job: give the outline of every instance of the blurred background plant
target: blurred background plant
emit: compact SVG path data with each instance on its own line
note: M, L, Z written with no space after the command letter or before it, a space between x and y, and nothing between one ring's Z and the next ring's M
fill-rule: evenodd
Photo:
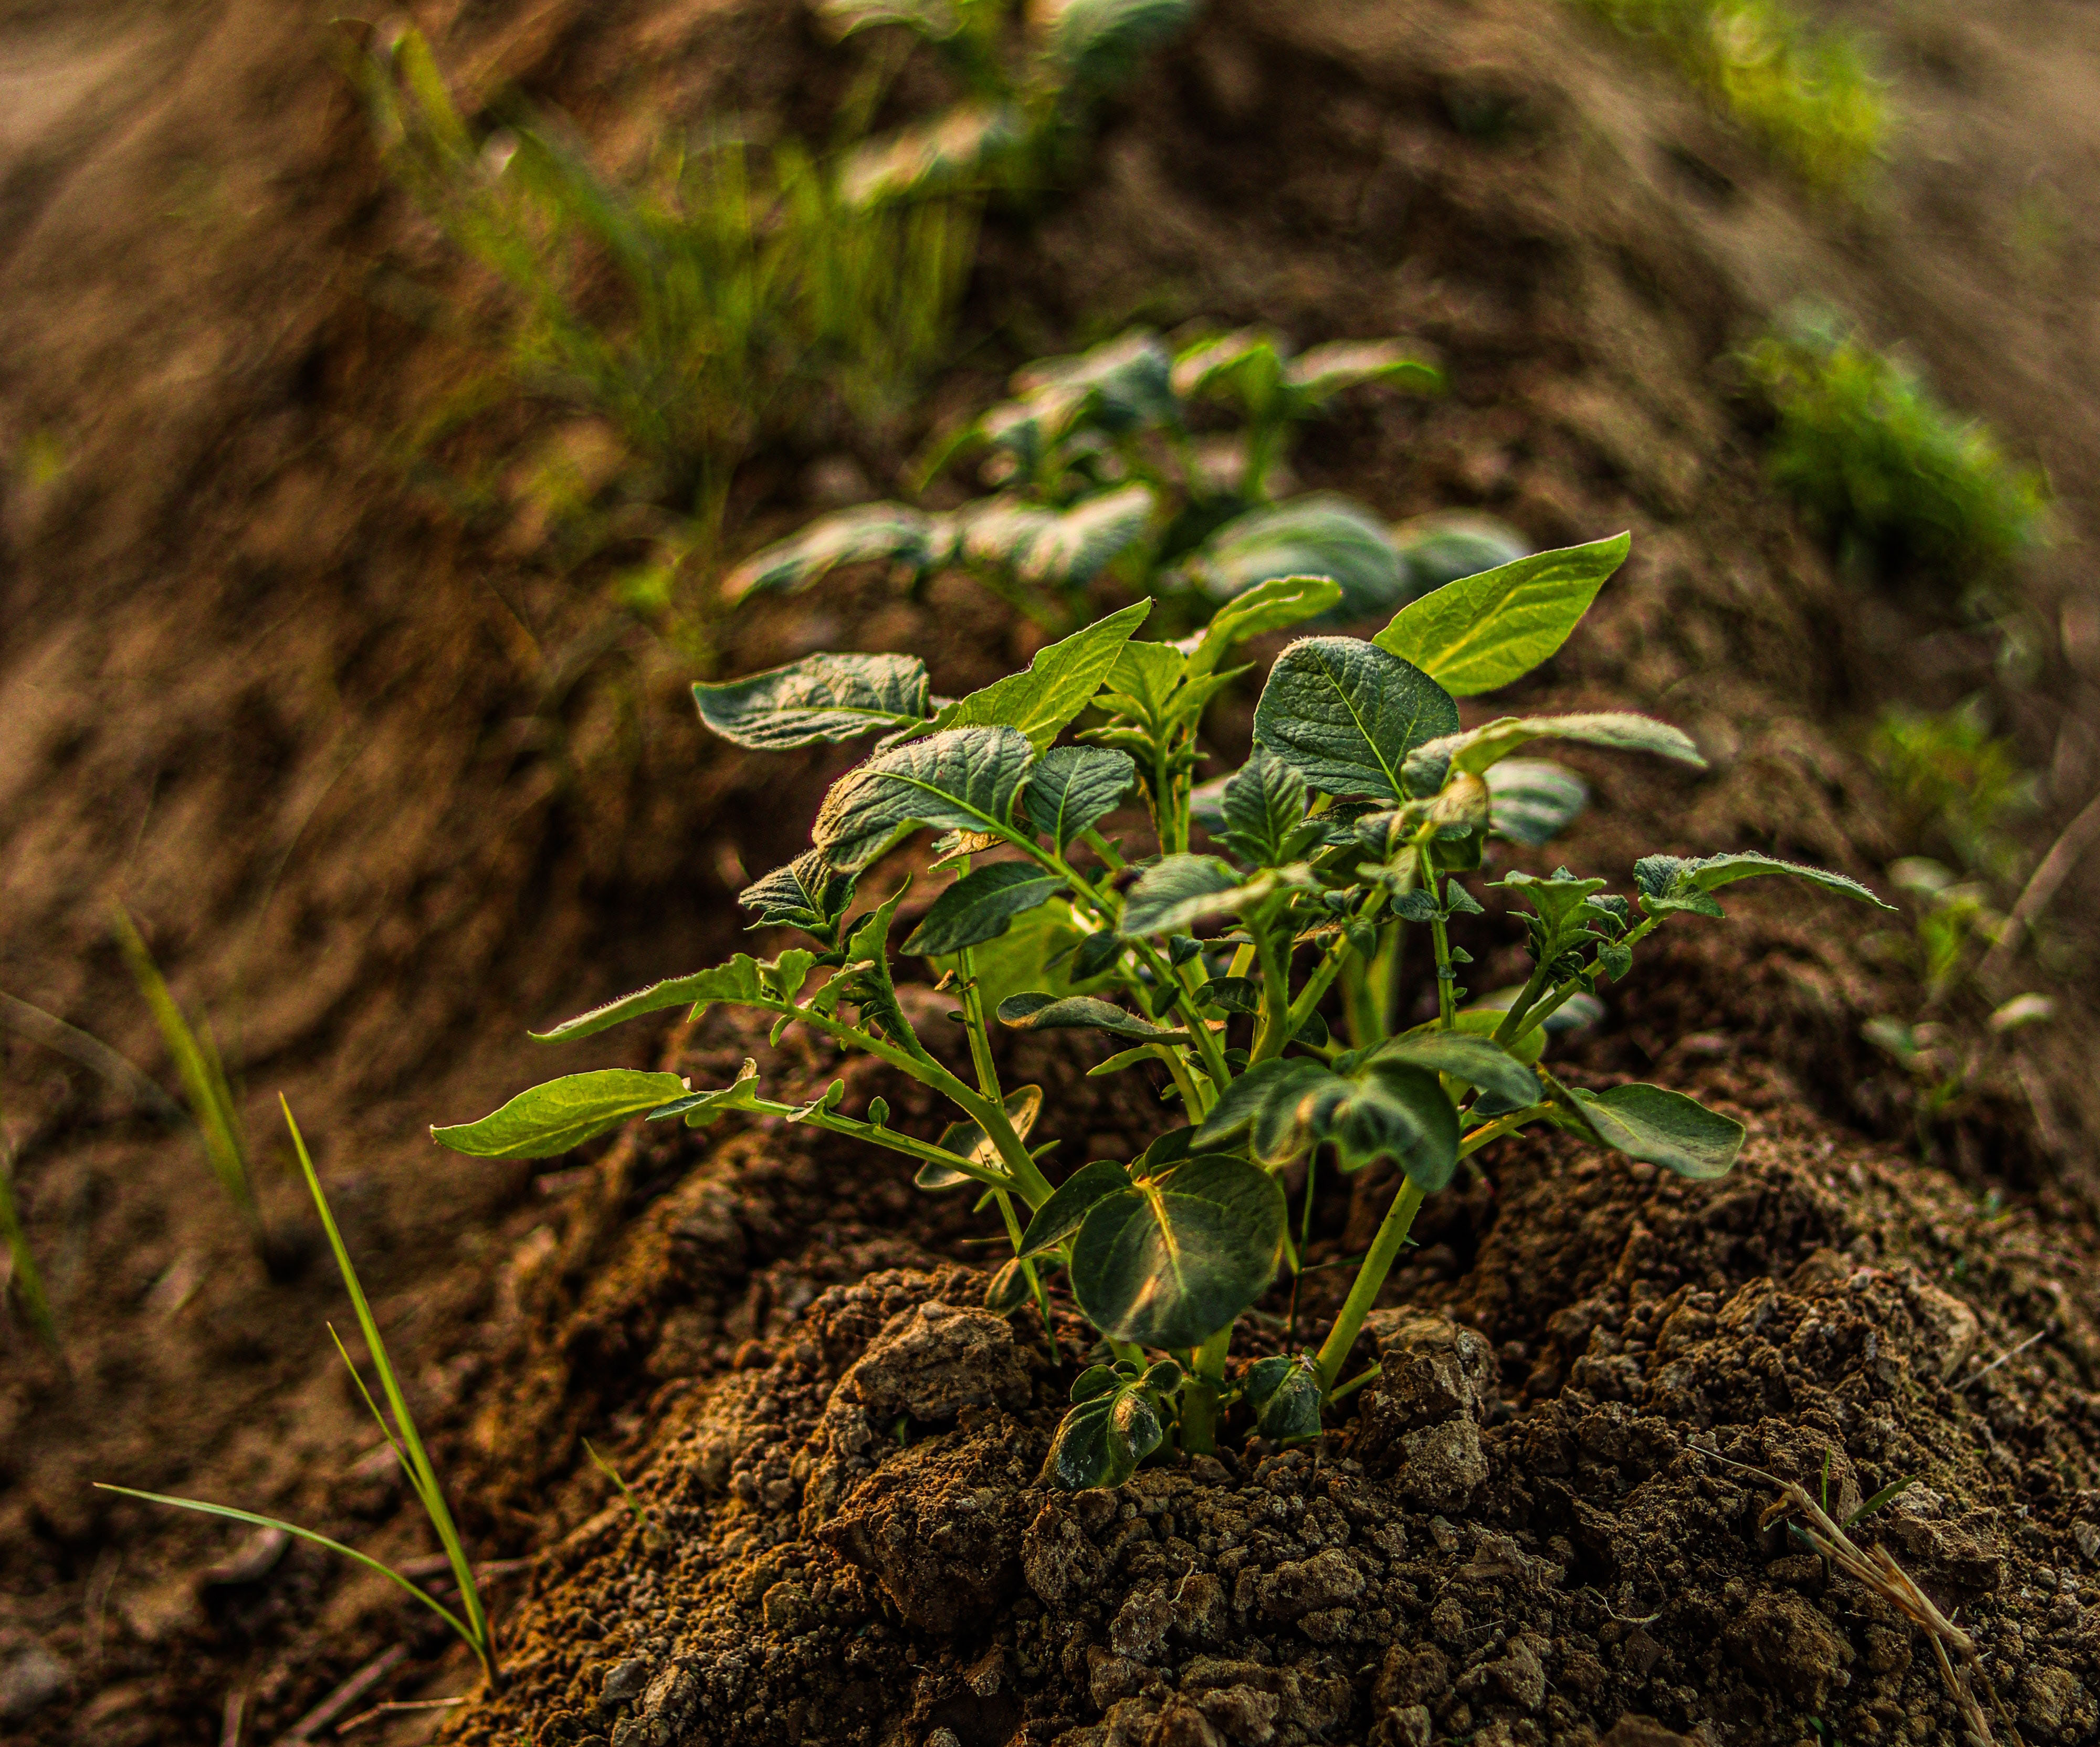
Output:
M1529 549L1514 531L1484 516L1436 514L1394 527L1357 501L1331 492L1295 494L1286 454L1292 432L1346 391L1380 385L1421 395L1440 391L1442 376L1397 340L1340 341L1297 352L1277 333L1252 329L1185 340L1176 348L1151 331L1136 329L1079 354L1035 361L1012 378L1012 399L996 404L936 446L921 482L968 458L991 492L949 512L929 512L898 501L867 504L825 516L742 562L724 581L727 599L805 589L840 565L880 563L913 590L941 571L960 569L1051 631L1065 632L1092 615L1091 587L1110 577L1123 594L1163 598L1186 626L1262 582L1300 574L1332 577L1342 589L1339 620L1387 615L1417 593L1524 555Z
M1711 104L1749 133L1766 152L1815 189L1845 195L1859 192L1886 151L1891 127L1882 82L1873 72L1865 42L1850 29L1812 23L1777 0L1582 0L1586 6L1623 34L1652 43Z
M823 148L789 138L759 146L726 122L658 142L638 170L608 175L564 122L510 99L496 106L505 126L471 125L456 104L427 41L412 28L368 41L349 59L388 168L461 251L495 274L508 309L496 368L442 406L412 441L419 454L496 404L523 400L602 420L617 453L543 457L529 478L537 512L583 557L622 543L646 555L620 584L630 608L686 620L685 642L704 655L705 580L717 568L738 470L770 448L901 449L925 382L951 359L986 199L1039 197L1070 165L1099 100L1195 12L1195 0L1066 0L1020 11L1008 0L954 0L954 4L832 0L819 10L840 37L875 36L879 47L855 76ZM868 128L907 59L924 45L960 73L967 95L929 120L872 139Z
M1768 470L1847 564L1882 571L1908 565L1974 595L2048 540L2049 486L2042 473L2014 463L1983 421L1961 418L1938 401L1911 365L1868 346L1847 323L1826 307L1803 304L1788 312L1744 355L1748 373L1776 416Z
M0 1246L3 1246L7 1272L4 1282L0 1282L0 1304L7 1304L53 1353L61 1352L61 1345L50 1301L29 1239L14 1189L14 1150L7 1128L5 1107L0 1107Z

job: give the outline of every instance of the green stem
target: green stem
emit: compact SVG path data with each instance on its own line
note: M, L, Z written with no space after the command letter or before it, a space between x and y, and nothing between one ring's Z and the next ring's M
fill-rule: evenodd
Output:
M1195 1353L1191 1374L1183 1392L1180 1424L1181 1448L1189 1454L1212 1454L1215 1449L1215 1430L1224 1377L1224 1368L1232 1331L1230 1325L1207 1339Z
M1250 927L1262 973L1262 1013L1250 1057L1250 1065L1279 1055L1290 1039L1290 993L1288 983L1288 955L1279 953L1270 921L1273 907L1265 907L1262 913Z
M1397 1191L1333 1327L1317 1359L1322 1392L1332 1390L1354 1344L1366 1316L1374 1305L1426 1196L1418 1184L1410 1177Z

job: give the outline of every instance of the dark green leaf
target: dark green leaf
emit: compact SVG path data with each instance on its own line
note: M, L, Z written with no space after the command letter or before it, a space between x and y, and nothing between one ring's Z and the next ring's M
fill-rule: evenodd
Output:
M1486 1037L1455 1030L1411 1033L1377 1046L1374 1059L1397 1061L1456 1079L1508 1100L1519 1107L1538 1101L1544 1095L1538 1079L1507 1049Z
M1490 796L1490 827L1502 836L1531 848L1542 845L1573 820L1587 805L1590 792L1580 776L1550 761L1512 757L1495 764L1485 774Z
M1095 1399L1124 1385L1127 1380L1117 1365L1096 1364L1086 1367L1075 1379L1069 1393L1069 1400L1075 1404Z
M1211 979L1197 991L1196 999L1200 1005L1230 1013L1252 1014L1260 1011L1261 986L1251 977L1228 976Z
M1577 880L1562 867L1549 880L1515 871L1498 884L1532 905L1540 920L1540 929L1534 929L1531 946L1534 958L1546 963L1593 937L1591 929L1602 926L1609 933L1613 918L1610 911L1594 899L1606 884L1601 880Z
M1780 874L1802 880L1823 890L1864 902L1882 909L1892 909L1859 882L1834 872L1771 858L1752 850L1691 859L1661 855L1645 858L1635 864L1634 873L1643 909L1655 914L1683 909L1716 916L1723 914L1717 902L1704 894L1742 879Z
M659 982L562 1022L545 1033L530 1033L538 1041L567 1041L589 1035L634 1017L677 1007L692 1007L696 1013L715 1002L773 1008L791 1003L817 961L814 953L795 948L768 962L739 953L727 964Z
M761 877L739 894L739 905L760 912L758 925L790 925L830 937L851 901L858 876L834 869L818 851L810 849L792 862Z
M1082 747L1052 747L1030 772L1022 794L1022 805L1031 825L1060 849L1119 805L1136 779L1136 766L1128 754L1114 749Z
M985 1170L1004 1172L1008 1169L995 1143L976 1121L967 1120L948 1125L936 1143L942 1150L964 1158ZM1005 1096L1003 1105L1017 1137L1025 1141L1035 1126L1043 1104L1042 1087L1030 1084L1017 1089ZM938 1161L929 1160L920 1167L914 1183L922 1189L938 1191L978 1180Z
M1723 1176L1735 1163L1746 1133L1742 1125L1680 1093L1648 1084L1633 1083L1598 1093L1572 1087L1568 1094L1585 1119L1589 1137L1622 1154L1697 1180Z
M911 1026L897 998L893 981L887 941L894 915L908 889L908 882L878 907L861 917L843 951L845 962L833 982L820 991L818 999L849 1003L857 1007L862 1026L872 1027L877 1035L895 1041L915 1042Z
M1022 1030L1095 1029L1119 1037L1140 1041L1166 1040L1185 1035L1179 1031L1158 1026L1105 1000L1086 995L1057 997L1036 993L1023 993L1000 1002L996 1014L1001 1023Z
M1141 1386L1125 1383L1092 1396L1071 1408L1059 1425L1047 1458L1047 1472L1052 1485L1063 1490L1077 1490L1121 1485L1162 1441L1164 1432L1158 1417Z
M1190 579L1214 599L1225 602L1268 580L1308 576L1331 577L1342 589L1339 611L1353 618L1389 610L1404 594L1400 562L1384 523L1359 505L1337 494L1317 493L1246 512L1219 528L1185 562Z
M1361 1064L1347 1074L1305 1058L1281 1058L1259 1064L1229 1086L1196 1133L1195 1145L1212 1147L1246 1128L1255 1158L1277 1165L1325 1140L1334 1143L1343 1170L1357 1170L1382 1158L1392 1158L1427 1192L1445 1186L1456 1165L1458 1135L1456 1113L1434 1073L1392 1057Z
M1460 580L1513 563L1529 555L1530 547L1511 527L1492 518L1463 511L1432 513L1394 526L1393 536L1413 592L1419 596Z
M987 726L1018 730L1040 752L1085 708L1114 666L1119 654L1154 605L1148 599L1135 603L1038 652L1027 670L1008 676L942 708L933 724L936 731Z
M968 726L942 732L884 752L846 774L827 793L813 829L813 843L833 865L849 871L866 867L902 833L918 826L1009 835L1008 817L1013 800L1035 758L1028 738L1012 726Z
M1301 851L1297 833L1306 816L1309 800L1305 779L1295 768L1267 750L1257 748L1248 763L1226 781L1221 799L1226 841L1237 854L1260 867L1275 867L1297 858Z
M1047 872L1035 862L1008 861L978 867L949 887L933 904L902 950L916 956L948 955L1003 934L1014 918L1050 900L1066 887L1063 876Z
M1286 1216L1282 1192L1268 1173L1242 1159L1198 1154L1100 1200L1089 1211L1074 1242L1070 1273L1075 1296L1089 1320L1112 1338L1161 1349L1192 1347L1232 1323L1268 1287L1281 1254Z
M777 668L719 685L695 684L693 690L702 719L711 730L739 746L757 750L782 751L825 741L846 740L922 721L929 715L929 682L925 666L918 657L898 655L818 654Z
M1026 1271L1017 1257L1008 1260L996 1272L986 1290L983 1308L995 1316L1008 1317L1030 1300L1030 1284Z
M1242 889L1244 877L1228 863L1215 857L1186 854L1168 856L1145 872L1125 893L1120 929L1125 936L1136 937L1185 930L1201 916L1229 907L1223 900Z
M1184 1380L1184 1374L1180 1365L1170 1358L1157 1361L1145 1368L1141 1379L1142 1387L1157 1395L1170 1396L1179 1392Z
M1115 1161L1096 1161L1080 1168L1063 1183L1031 1217L1017 1254L1029 1259L1058 1247L1078 1231L1089 1210L1104 1197L1127 1191L1131 1182L1129 1171Z
M918 569L939 561L939 524L929 514L900 504L879 503L862 505L819 518L791 538L762 549L732 570L721 584L722 596L731 603L754 593L799 590L810 586L839 566L869 562L902 562Z
M1626 560L1631 537L1624 533L1610 540L1535 554L1448 585L1407 605L1374 640L1381 648L1420 668L1454 695L1469 696L1508 685L1556 653L1586 611L1605 580Z
M1309 1355L1268 1357L1250 1367L1242 1386L1247 1401L1256 1410L1256 1428L1261 1436L1280 1446L1309 1440L1321 1435L1323 1393L1317 1363Z
M567 1076L520 1093L491 1114L474 1123L431 1128L432 1138L451 1149L474 1157L501 1159L545 1158L566 1152L685 1093L686 1085L677 1074L607 1069Z
M1410 752L1427 742L1456 732L1458 716L1454 701L1418 668L1359 639L1313 637L1293 643L1277 659L1262 692L1255 717L1254 742L1298 770L1313 789L1336 796L1365 795L1397 801L1404 797L1400 773Z
M1013 389L1027 399L1061 398L1076 391L1084 393L1092 422L1117 436L1179 419L1179 408L1171 384L1172 362L1167 350L1154 334L1138 329L1102 343L1079 355L1041 360L1016 373Z

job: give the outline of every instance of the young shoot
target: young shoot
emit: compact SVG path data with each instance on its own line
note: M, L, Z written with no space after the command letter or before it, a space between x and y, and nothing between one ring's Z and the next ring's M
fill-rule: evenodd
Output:
M15 1198L13 1178L14 1154L5 1129L5 1109L0 1109L0 1242L4 1242L10 1266L6 1288L20 1316L53 1354L62 1352L54 1315Z
M298 1126L286 1103L284 1112L298 1162L329 1240L386 1401L386 1411L374 1400L332 1324L328 1330L364 1403L395 1457L440 1542L460 1595L457 1608L445 1605L403 1574L370 1555L298 1524L232 1507L96 1482L99 1489L255 1526L276 1529L347 1557L379 1573L440 1617L477 1657L492 1687L498 1678L496 1642L469 1558L433 1465L411 1414L395 1366Z
M1277 1443L1314 1436L1418 1211L1468 1158L1521 1127L1540 1124L1696 1180L1725 1174L1742 1144L1741 1126L1677 1091L1640 1083L1595 1091L1564 1083L1541 1058L1560 1015L1627 975L1648 937L1681 916L1720 916L1718 890L1745 877L1779 876L1875 903L1852 880L1752 853L1643 858L1622 893L1600 879L1511 872L1500 883L1524 925L1533 970L1520 989L1474 998L1449 923L1484 909L1464 884L1491 836L1541 843L1582 806L1582 785L1560 767L1513 755L1554 740L1701 763L1683 733L1638 714L1506 716L1464 729L1456 700L1508 685L1555 652L1629 549L1627 536L1529 557L1451 584L1406 606L1375 638L1310 635L1285 648L1261 689L1246 764L1198 790L1199 725L1237 642L1332 611L1344 591L1328 577L1278 578L1235 595L1202 632L1177 643L1136 639L1154 603L1143 600L1043 650L1027 669L957 700L937 702L915 656L822 654L743 681L695 687L703 721L737 745L766 750L879 735L875 753L833 785L815 818L810 849L742 894L760 924L796 929L810 943L672 978L554 1027L548 1039L575 1039L650 1012L729 1004L876 1057L947 1101L958 1120L933 1140L892 1126L883 1100L849 1113L843 1080L799 1104L766 1097L751 1061L727 1087L690 1089L677 1075L611 1070L571 1075L525 1092L481 1122L434 1131L444 1145L482 1157L549 1157L636 1116L702 1125L737 1110L810 1124L911 1158L927 1190L973 1186L998 1214L1012 1246L988 1301L1008 1312L1061 1285L1102 1337L1101 1360L1080 1378L1049 1465L1060 1485L1112 1485L1160 1448L1208 1453L1233 1413ZM1400 1173L1388 1211L1323 1343L1232 1372L1233 1327L1302 1255L1290 1240L1283 1171L1320 1149L1344 1175L1389 1163ZM1108 1040L1095 1073L1143 1072L1181 1106L1132 1162L1087 1162L1054 1184L1045 1171L1042 1092L1002 1082L993 1026L1091 1031ZM899 946L891 937L903 892L857 909L857 885L892 849L923 831L955 876ZM898 957L921 960L957 998L970 1065L954 1070L921 1039L896 990ZM1134 794L1150 830L1110 835L1114 817Z
M245 1126L209 1024L200 1030L192 1026L170 992L157 964L128 913L121 903L112 905L112 928L126 964L152 1015L183 1085L188 1112L214 1176L249 1228L257 1253L267 1260L271 1252L268 1236L254 1190Z

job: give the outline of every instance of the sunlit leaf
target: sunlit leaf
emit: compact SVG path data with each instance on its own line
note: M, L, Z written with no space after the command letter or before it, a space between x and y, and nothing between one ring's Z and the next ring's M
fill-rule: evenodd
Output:
M757 926L788 925L830 937L851 902L858 876L832 867L817 851L810 849L789 863L762 876L739 894L739 905L760 913Z
M930 121L862 144L852 152L840 177L840 195L849 206L869 206L889 201L921 197L975 183L1001 157L1022 145L1030 135L1027 117L1017 105L1004 103L964 103L953 105Z
M1695 1180L1712 1180L1724 1176L1736 1162L1746 1133L1741 1124L1683 1094L1648 1084L1631 1083L1598 1093L1579 1088L1566 1089L1574 1110L1563 1106L1559 1120L1588 1138L1626 1155Z
M1012 804L1035 759L1027 736L1011 726L960 726L896 747L849 770L827 792L811 832L814 845L834 865L847 871L865 867L904 832L920 827L1009 835Z
M1021 1030L1092 1029L1136 1041L1166 1040L1184 1037L1185 1033L1156 1026L1106 1000L1084 995L1057 997L1031 991L1011 996L998 1004L997 1017L1001 1023Z
M1148 598L1129 606L1039 651L1026 670L1009 675L942 708L932 724L939 738L947 737L939 731L985 726L1018 730L1036 752L1043 750L1083 710L1115 665L1119 654L1153 607Z
M1202 916L1228 907L1229 894L1238 894L1246 882L1242 874L1217 857L1178 854L1166 858L1148 871L1126 892L1120 927L1124 935L1141 936L1185 929Z
M1458 711L1454 699L1424 673L1405 661L1356 638L1322 637L1302 639L1285 650L1272 669L1258 704L1254 723L1254 742L1299 770L1312 789L1334 796L1366 796L1396 801L1405 797L1400 775L1410 752L1424 743L1458 731Z
M977 1122L966 1120L947 1126L937 1143L942 1149L961 1158L984 1170L1004 1172L1007 1167L996 1144ZM1043 1102L1042 1087L1033 1085L1017 1088L1004 1097L1002 1105L1017 1138L1026 1141L1040 1114ZM978 1180L938 1161L929 1161L920 1167L914 1181L922 1189L938 1191Z
M1638 861L1633 872L1643 909L1655 914L1680 909L1715 916L1723 914L1718 902L1708 895L1714 889L1746 878L1778 875L1799 880L1824 891L1853 898L1885 910L1893 910L1860 883L1834 872L1768 857L1755 851L1740 851L1692 859L1658 854Z
M539 1042L566 1041L590 1035L627 1020L673 1008L691 1007L698 1012L715 1003L774 1007L792 999L815 965L816 955L804 949L793 949L768 962L741 953L724 965L660 982L559 1024L545 1033L530 1033Z
M682 1118L687 1127L703 1127L729 1111L754 1109L757 1105L758 1072L755 1060L747 1057L734 1082L727 1087L692 1092L677 1097L646 1113L651 1121Z
M685 1093L685 1082L677 1074L614 1069L567 1075L520 1093L492 1114L474 1123L432 1127L432 1138L452 1150L482 1158L546 1158L564 1153Z
M1060 1246L1075 1233L1094 1205L1106 1196L1127 1192L1131 1184L1129 1171L1115 1161L1097 1161L1081 1167L1057 1188L1030 1220L1018 1251L1020 1256L1030 1259Z
M1136 782L1136 767L1129 755L1117 749L1082 747L1053 747L1030 773L1021 801L1031 826L1060 849L1116 808Z
M880 503L858 506L818 518L788 539L764 549L735 567L722 580L721 593L731 603L754 593L805 589L840 566L873 562L902 562L919 569L939 561L942 554L936 539L941 523L925 513L901 504Z
M1136 1382L1120 1382L1111 1371L1108 1387L1078 1401L1059 1424L1046 1460L1046 1470L1052 1484L1061 1489L1076 1490L1121 1485L1162 1442L1165 1435L1159 1417L1142 1387Z
M1081 501L1068 508L1048 508L1012 497L994 498L964 513L959 522L962 557L968 562L1004 567L1030 585L1068 589L1083 589L1145 536L1156 501L1150 487L1133 483Z
M1404 343L1395 340L1343 340L1313 346L1288 361L1284 370L1284 381L1307 402L1316 404L1346 389L1373 382L1392 382L1419 393L1433 393L1445 386L1441 373L1411 355Z
M1197 0L1031 0L1027 15L1032 33L1067 82L1083 89L1101 90L1125 81L1144 56L1177 33L1193 15Z
M711 730L737 745L755 750L783 751L820 742L847 740L922 721L930 714L929 679L920 658L899 655L819 654L739 680L692 687L701 717Z
M1085 395L1089 421L1117 435L1178 420L1179 408L1171 383L1173 360L1158 337L1140 329L1074 355L1040 360L1016 373L1012 387L1026 399L1061 399L1075 391Z
M1623 712L1592 712L1546 717L1499 718L1465 733L1441 737L1422 745L1423 755L1448 757L1449 770L1480 775L1507 756L1538 739L1551 739L1616 750L1645 752L1703 768L1705 761L1690 738L1670 725L1642 716Z
M1200 675L1211 673L1236 642L1283 629L1335 610L1343 598L1340 584L1325 576L1284 576L1256 584L1219 607L1203 631L1181 646L1188 653L1189 671Z

